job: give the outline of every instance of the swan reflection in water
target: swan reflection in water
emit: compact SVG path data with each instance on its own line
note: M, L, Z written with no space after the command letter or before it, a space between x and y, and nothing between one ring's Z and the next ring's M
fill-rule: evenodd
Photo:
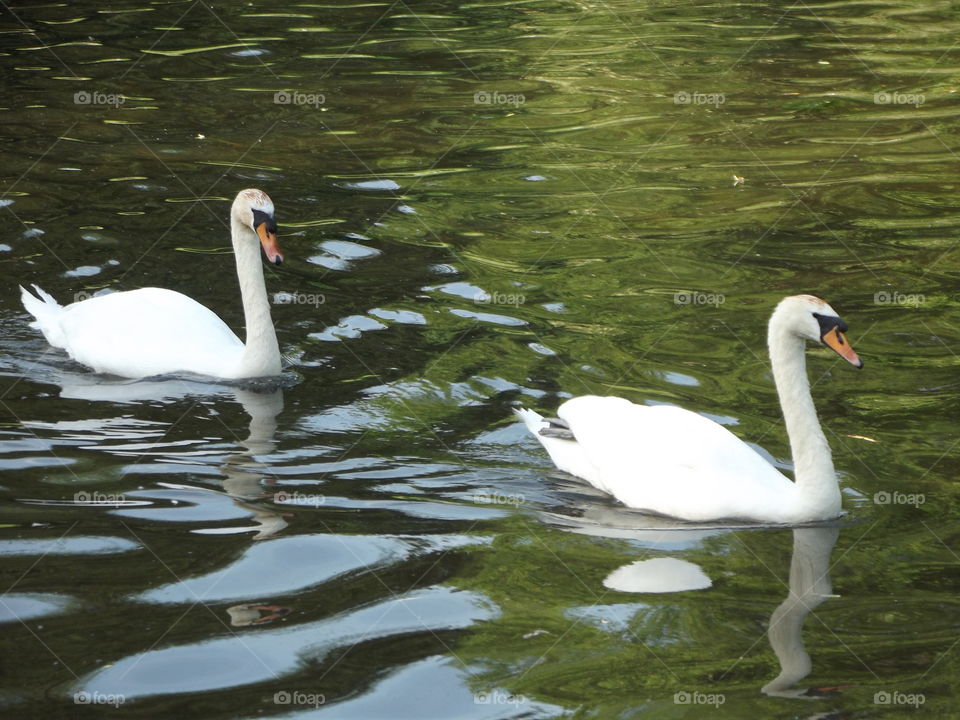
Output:
M828 598L833 597L829 571L830 556L839 534L839 527L810 527L793 529L793 551L790 569L788 596L774 611L770 618L768 638L781 666L781 672L776 678L762 687L761 692L769 696L810 699L828 696L831 692L818 688L798 688L792 687L811 672L812 663L803 643L802 629L807 616Z
M194 531L203 534L232 534L253 532L252 539L261 540L275 535L287 526L282 513L259 502L265 497L263 482L271 483L269 466L257 458L275 450L276 418L283 408L283 380L246 381L242 386L181 378L130 380L77 372L61 367L50 365L32 367L34 380L60 385L62 398L115 403L169 403L194 398L230 398L240 404L250 418L247 439L234 439L239 448L227 455L219 468L223 475L223 492L199 485L184 485L167 482L157 483L161 488L226 496L253 521L253 525L201 529ZM24 423L34 427L62 427L101 434L103 439L119 436L129 441L131 426L139 426L135 436L144 441L135 445L103 445L102 450L125 455L150 452L168 457L186 456L186 452L178 453L176 449L159 445L150 446L147 437L155 435L154 430L161 427L161 437L171 428L168 424L117 418L104 420L93 419L60 423ZM143 427L149 427L152 432L143 432Z
M233 498L236 505L251 512L257 529L252 539L259 540L271 537L288 526L280 512L260 504L259 500L264 497L263 479L270 474L269 466L256 459L257 455L269 454L275 449L276 417L283 408L283 391L278 388L268 392L237 388L233 393L250 418L248 438L238 441L244 450L230 454L220 467L224 477L223 485L225 493ZM252 528L246 527L217 529L216 533L246 532Z
M841 688L795 687L812 671L812 662L803 642L802 632L806 617L828 599L834 596L829 575L831 554L839 535L838 526L810 526L793 528L793 547L787 596L770 616L767 637L782 669L777 677L761 687L761 692L767 696L802 699L817 699L832 695ZM579 518L543 513L553 525L562 524L567 530L581 534L637 540L660 548L681 549L695 547L708 537L744 528L719 524L688 529L669 518L646 516L628 509L583 503L584 514ZM629 563L612 571L603 582L606 587L620 592L641 593L664 593L705 590L713 583L696 563L672 557L658 557Z

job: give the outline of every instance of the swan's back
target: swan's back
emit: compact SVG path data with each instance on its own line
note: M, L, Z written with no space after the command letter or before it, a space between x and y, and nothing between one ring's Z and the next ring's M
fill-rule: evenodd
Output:
M183 372L225 377L224 368L239 362L245 346L215 313L189 297L174 291L154 287L98 296L64 307L56 321L63 345L59 344L74 359L100 372L127 377L142 377ZM48 339L53 333L48 333L39 317L38 322Z
M721 425L696 413L675 406L641 406L617 397L582 396L568 401L558 408L558 416L567 423L586 459L595 470L587 480L629 506L692 520L704 520L766 516L773 521L778 508L783 508L785 523L796 506L796 486L758 453Z

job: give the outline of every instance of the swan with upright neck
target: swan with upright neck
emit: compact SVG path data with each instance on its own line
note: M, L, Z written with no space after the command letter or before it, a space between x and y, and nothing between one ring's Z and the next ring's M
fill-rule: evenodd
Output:
M768 327L769 356L794 460L795 482L788 479L756 451L719 424L696 413L673 406L641 406L619 397L582 396L566 401L557 411L558 418L545 418L525 408L515 410L560 469L580 477L631 507L691 521L732 519L773 523L798 523L830 519L841 514L841 497L830 449L817 417L806 372L805 342L823 343L857 368L863 364L845 338L847 326L826 302L809 294L784 298L773 312Z
M147 288L100 295L63 306L34 284L35 295L21 287L22 302L51 346L65 350L71 358L99 372L133 379L177 373L191 373L225 379L273 376L281 373L281 358L259 255L261 246L269 262L279 265L284 259L277 242L273 203L264 191L249 188L237 194L231 208L231 233L246 327L246 344L212 311L184 294L167 289Z

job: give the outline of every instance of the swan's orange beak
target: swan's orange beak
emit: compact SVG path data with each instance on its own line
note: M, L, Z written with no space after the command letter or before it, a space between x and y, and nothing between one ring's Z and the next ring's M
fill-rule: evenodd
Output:
M284 258L283 254L278 244L275 230L271 230L267 221L265 221L256 226L256 231L260 239L265 254L269 262L279 265L283 262Z
M822 341L839 355L857 368L863 368L863 362L847 341L843 333L835 326L822 336Z

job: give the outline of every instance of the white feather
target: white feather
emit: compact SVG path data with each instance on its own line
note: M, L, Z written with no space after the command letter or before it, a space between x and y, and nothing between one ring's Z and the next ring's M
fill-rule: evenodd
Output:
M596 469L589 460L584 448L580 443L541 435L539 431L550 426L539 414L531 410L523 408L514 409L515 414L523 420L531 433L535 435L547 451L551 459L559 469L587 480L601 489L607 489L600 486L601 478Z

